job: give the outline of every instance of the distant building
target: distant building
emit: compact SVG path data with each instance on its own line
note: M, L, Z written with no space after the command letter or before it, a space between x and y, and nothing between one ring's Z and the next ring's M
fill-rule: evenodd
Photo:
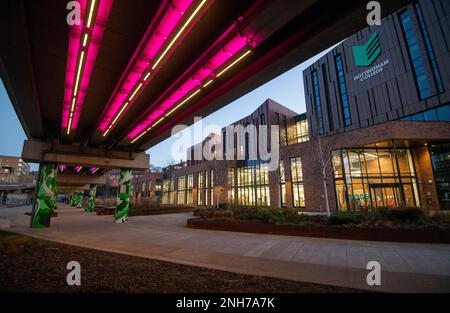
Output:
M0 184L33 184L34 175L30 175L30 165L22 160L20 157L6 156L0 156Z

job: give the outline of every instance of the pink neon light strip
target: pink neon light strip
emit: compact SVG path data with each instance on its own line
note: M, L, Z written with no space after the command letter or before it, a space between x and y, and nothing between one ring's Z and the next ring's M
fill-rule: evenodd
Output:
M201 0L197 1L189 0L172 0L170 5L166 0L160 7L159 12L164 8L168 7L159 22L157 26L154 26L156 17L149 26L145 34L123 74L113 94L109 100L104 114L98 127L99 132L104 132L113 127L113 125L118 118L124 115L124 111L131 107L138 96L145 88L154 75L158 72L163 62L159 62L155 69L153 66L163 51L165 45L168 40L172 40L179 25L182 25L184 13L192 7L199 8L203 10L206 6L206 1ZM191 27L195 24L195 20L201 14L201 10L192 12L196 14L195 17L188 27L180 37L178 43L188 33ZM176 42L162 60L167 60L176 45ZM139 86L141 86L137 92L135 92Z
M77 127L92 72L109 15L113 0L96 0L98 8L90 28L83 24L70 26L67 62L62 117L62 128L67 130L69 122L74 90L76 72L78 66L77 61L84 48L84 67L80 76L78 91L76 97L75 106L70 129L74 131ZM90 9L86 7L92 2L85 0L79 0L81 7L81 21L84 21L84 16ZM87 47L83 48L83 41L85 33L89 34L89 38Z
M176 106L181 99L208 81L215 77L214 72L227 62L231 58L239 53L246 50L245 47L249 48L249 42L248 38L240 35L236 35L219 51L215 54L199 69L154 110L129 133L127 137L130 141L135 138L144 131L156 121L164 116L171 108ZM252 43L252 47L255 47L256 43Z

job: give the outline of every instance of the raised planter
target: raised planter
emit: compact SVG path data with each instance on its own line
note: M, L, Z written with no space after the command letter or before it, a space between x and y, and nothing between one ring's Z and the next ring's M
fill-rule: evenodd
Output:
M195 218L187 219L187 227L191 228L253 233L296 236L342 239L377 241L400 242L433 243L450 243L450 229L417 229L395 228L368 228L344 226L294 225L281 225L267 224L256 221L224 220L219 220Z
M173 207L169 208L159 207L161 208L150 209L146 210L141 208L137 209L131 208L129 214L129 216L137 216L154 215L171 214L192 212L193 210L192 208L178 207Z

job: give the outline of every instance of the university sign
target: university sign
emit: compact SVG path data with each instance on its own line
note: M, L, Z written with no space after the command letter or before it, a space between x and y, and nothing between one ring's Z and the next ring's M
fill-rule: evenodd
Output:
M374 66L367 70L355 76L354 75L354 80L364 81L382 72L385 66L389 64L389 60L387 59L383 61Z
M381 46L378 34L377 32L374 32L370 38L365 45L357 46L352 47L355 64L356 66L363 67L370 66L376 59L381 53Z
M352 48L355 65L359 67L366 67L372 65L374 61L378 58L382 51L381 46L380 40L377 32L374 32L366 43L366 44L358 46L353 46ZM364 81L382 72L385 65L389 64L389 60L387 59L378 64L363 72L355 76L354 75L354 80Z

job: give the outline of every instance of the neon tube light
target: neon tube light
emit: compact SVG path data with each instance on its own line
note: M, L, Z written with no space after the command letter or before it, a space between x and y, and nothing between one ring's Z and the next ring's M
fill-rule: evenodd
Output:
M252 50L248 46L248 40L244 37L237 35L226 44L224 48L219 51L206 62L206 66L201 67L176 90L157 107L147 115L145 119L128 134L128 138L133 143L137 141L137 136L142 137L140 133L150 131L149 126L154 127L160 122L152 123L161 116L165 117L171 114L191 99L195 95L202 90L200 86L204 89L215 81L211 78L217 70L228 62L229 59L240 53L242 54L228 65L219 71L214 77L218 77L222 75L248 56ZM191 95L180 102L183 97L194 89L197 88Z
M158 59L152 67L152 69L155 69L160 62L167 53L168 51L180 36L201 8L206 2L206 0L203 0L200 4L178 32L174 38L172 40Z
M139 95L138 91L142 92L150 81L161 68L161 63L169 58L170 54L174 51L176 44L180 42L195 24L202 12L205 12L208 2L213 2L206 0L197 1L191 0L174 0L170 1L165 0L160 7L159 12L150 24L145 34L117 85L106 106L97 128L105 137L109 131L125 113L125 108L130 108ZM184 13L190 11L189 16L185 17Z
M173 113L175 111L184 104L188 101L198 93L202 90L201 89L197 89L197 90L184 100L168 112L165 116L166 117Z
M104 0L100 1L92 0L78 0L81 6L82 18L85 22L80 25L71 25L69 32L69 41L67 57L66 73L62 117L62 129L66 130L68 136L72 130L77 128L79 117L80 117L90 79L108 18L112 4L112 0Z
M239 62L251 52L251 50L249 50L246 52L236 60L229 65L224 69L217 74L216 77L220 77L220 76L231 68Z
M90 8L88 20L87 27L90 28L91 26L92 16L94 9L95 4L95 0L92 0Z

